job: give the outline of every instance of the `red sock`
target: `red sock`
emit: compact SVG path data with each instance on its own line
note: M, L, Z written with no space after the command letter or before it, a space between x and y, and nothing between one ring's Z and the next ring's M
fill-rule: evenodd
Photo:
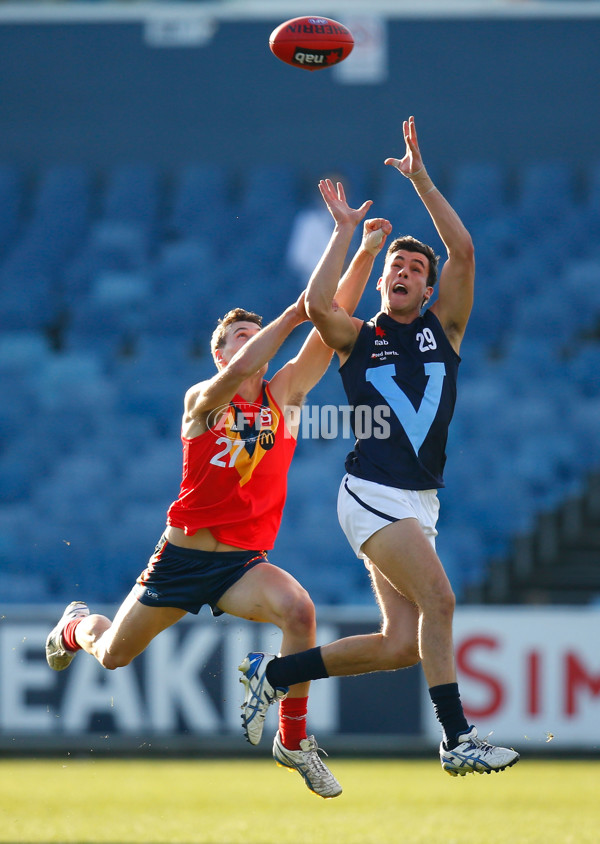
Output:
M300 698L287 698L280 702L279 719L279 730L282 743L288 750L296 750L300 749L300 741L307 737L306 730L306 722L308 697Z
M61 633L62 639L66 649L70 651L77 651L82 648L77 642L75 638L75 627L84 619L80 617L67 622Z

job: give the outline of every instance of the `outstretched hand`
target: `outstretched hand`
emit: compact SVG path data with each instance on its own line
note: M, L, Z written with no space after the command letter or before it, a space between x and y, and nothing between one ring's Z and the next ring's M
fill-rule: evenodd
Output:
M392 230L392 225L387 219L381 218L373 218L365 221L363 227L362 248L367 252L375 256L380 252L384 245L386 239Z
M410 178L423 169L423 160L419 148L417 134L414 117L412 115L408 121L403 121L403 133L406 146L406 151L403 159L387 158L384 163L394 167L400 171L405 176Z
M337 182L337 190L330 178L319 181L319 189L329 211L337 224L349 223L355 227L362 221L372 204L371 200L366 201L357 209L350 208L347 202L344 189L341 182Z

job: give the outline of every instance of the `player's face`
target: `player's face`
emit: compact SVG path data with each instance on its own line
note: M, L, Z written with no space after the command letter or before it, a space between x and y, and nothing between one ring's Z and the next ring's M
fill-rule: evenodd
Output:
M239 350L253 337L262 329L254 322L243 321L239 321L231 324L226 331L226 342L221 348L221 353L220 362L225 366Z
M427 285L427 281L430 267L428 258L423 254L406 250L400 250L387 257L383 274L378 284L382 299L382 310L391 313L397 312L410 314L421 309L424 299L431 295L433 288Z

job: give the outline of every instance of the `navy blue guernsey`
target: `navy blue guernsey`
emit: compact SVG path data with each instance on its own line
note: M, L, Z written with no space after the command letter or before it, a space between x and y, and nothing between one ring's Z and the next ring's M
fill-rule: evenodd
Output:
M458 369L460 358L450 344L435 314L427 311L409 324L398 323L383 312L363 324L351 353L339 371L352 413L352 426L356 441L354 449L346 458L346 472L361 478L401 489L421 490L444 487L443 475L448 428L454 411Z

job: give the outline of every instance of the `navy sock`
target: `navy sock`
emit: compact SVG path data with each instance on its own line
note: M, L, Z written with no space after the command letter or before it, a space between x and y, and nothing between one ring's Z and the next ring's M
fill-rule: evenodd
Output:
M329 676L322 659L320 646L305 651L273 659L266 668L266 678L273 687L286 687L311 680L325 678Z
M428 688L436 716L443 729L443 741L446 748L450 750L457 746L457 735L467 733L470 728L464 716L457 683L447 683Z

